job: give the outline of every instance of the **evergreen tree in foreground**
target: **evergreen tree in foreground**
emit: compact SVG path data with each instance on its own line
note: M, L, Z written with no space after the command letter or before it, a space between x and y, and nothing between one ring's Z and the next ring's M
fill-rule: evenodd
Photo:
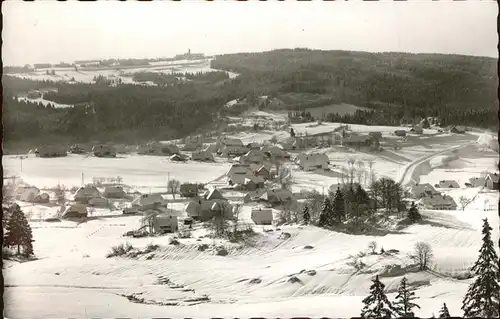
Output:
M384 290L385 286L379 279L378 274L373 281L372 287L371 285L370 290L370 295L363 300L364 306L361 313L361 317L391 318L395 310L385 294Z
M480 317L493 318L499 316L500 287L499 282L499 270L498 259L491 236L491 227L485 218L482 231L483 237L483 244L479 252L479 257L472 269L476 276L475 282L470 286L464 298L462 308L464 312L464 317L468 318L475 317Z
M449 313L448 309L445 302L444 304L443 302L443 305L439 313L439 318L449 318L451 317Z
M345 208L345 200L342 192L338 187L337 190L335 194L333 199L332 216L332 222L337 224L341 223L346 219Z
M409 210L408 211L408 218L414 223L420 221L422 218L421 214L419 212L417 207L413 201L412 204Z
M303 212L303 219L306 225L310 223L310 217L309 210L308 206L305 206Z
M420 306L411 301L417 299L414 292L409 290L406 277L403 277L401 281L398 289L398 293L396 297L396 301L394 303L394 307L398 315L405 317L414 317L415 315L412 309L415 308L420 308Z
M12 211L7 222L6 229L4 237L4 246L9 247L17 247L17 255L21 255L21 248L22 246L24 255L28 256L33 254L33 249L32 242L33 242L31 229L25 216L19 206L15 205L12 207Z
M320 214L319 222L319 226L322 227L324 227L331 224L331 212L332 212L330 200L327 196L324 200Z

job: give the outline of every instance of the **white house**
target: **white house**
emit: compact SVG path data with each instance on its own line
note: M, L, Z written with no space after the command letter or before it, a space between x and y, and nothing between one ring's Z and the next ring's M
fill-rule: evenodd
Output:
M160 194L143 194L137 198L132 202L132 206L138 207L140 209L138 210L143 210L154 209L158 207L165 206L167 203Z
M457 205L455 201L454 201L452 197L444 195L434 195L430 197L424 197L420 200L419 205L425 209L436 210L455 210L457 209Z

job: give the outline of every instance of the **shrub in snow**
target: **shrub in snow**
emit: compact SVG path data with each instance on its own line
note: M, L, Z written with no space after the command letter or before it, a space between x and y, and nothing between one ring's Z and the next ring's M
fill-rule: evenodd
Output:
M417 242L414 247L414 252L411 254L409 254L409 257L417 263L421 271L429 269L430 266L432 262L433 257L433 253L432 248L429 243L421 242Z
M144 253L149 253L154 251L158 249L159 247L159 245L153 244L151 243L147 245L145 251L144 249Z
M204 250L208 249L209 246L206 244L202 244L198 246L198 250L201 251L206 251Z
M384 253L389 254L399 254L400 251L396 249L391 249L389 250L388 250Z
M111 252L108 253L106 257L109 258L114 257L123 256L130 252L134 247L129 243L125 243L127 244L123 244L115 246L114 245L111 249Z
M313 249L313 246L307 245L303 247L305 248L303 249Z
M216 255L221 256L227 256L228 254L228 253L227 249L223 246L218 246L217 248L216 246L215 252L216 250Z
M189 231L181 231L183 232L179 232L179 238L191 238L191 232Z
M178 245L181 243L175 238L169 238L169 244L172 245Z
M381 247L380 252L381 255L386 253L385 252L385 251L383 247Z
M291 236L291 234L286 232L282 232L279 236L278 239L282 239L285 240L290 238Z
M259 284L263 281L262 280L258 278L253 278L255 279L252 279L248 282L251 284Z
M301 282L301 280L295 276L293 276L289 278L288 281L288 282L293 283Z
M155 255L153 254L149 255L145 258L148 260L152 260L153 259Z
M316 271L314 270L310 270L305 273L309 275L309 276L313 276L316 275Z
M371 254L374 255L376 254L377 244L377 242L375 241L371 241L368 246L368 247L371 251Z

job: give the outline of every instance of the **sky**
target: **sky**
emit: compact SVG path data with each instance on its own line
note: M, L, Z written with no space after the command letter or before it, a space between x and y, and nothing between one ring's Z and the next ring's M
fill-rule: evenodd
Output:
M348 50L378 52L391 51L421 53L446 53L498 57L497 46L498 38L496 29L498 9L496 2L485 0L453 1L437 1L425 0L406 2L383 1L375 2L364 2L357 0L329 2L322 1L302 2L293 1L270 2L218 0L207 2L200 0L139 2L135 1L120 2L112 1L82 2L73 1L59 2L51 0L32 2L10 0L2 2L3 24L3 36L2 57L4 65L68 62L87 59L159 57L170 57L188 51L210 55L229 53L266 51L273 49L303 47L326 50Z

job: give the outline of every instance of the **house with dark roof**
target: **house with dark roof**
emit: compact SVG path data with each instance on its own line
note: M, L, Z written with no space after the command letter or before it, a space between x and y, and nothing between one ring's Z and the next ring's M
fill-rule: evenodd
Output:
M466 131L465 127L463 126L453 126L450 128L450 132L453 133L460 134L464 134Z
M455 201L454 201L452 197L444 195L434 195L430 197L423 197L420 202L419 205L425 209L436 210L455 210L457 209L457 205Z
M453 180L440 180L439 183L435 185L436 187L441 188L460 188L460 187L459 183Z
M412 198L419 199L424 197L428 197L439 194L431 184L427 183L423 184L417 184L409 188L409 192Z

